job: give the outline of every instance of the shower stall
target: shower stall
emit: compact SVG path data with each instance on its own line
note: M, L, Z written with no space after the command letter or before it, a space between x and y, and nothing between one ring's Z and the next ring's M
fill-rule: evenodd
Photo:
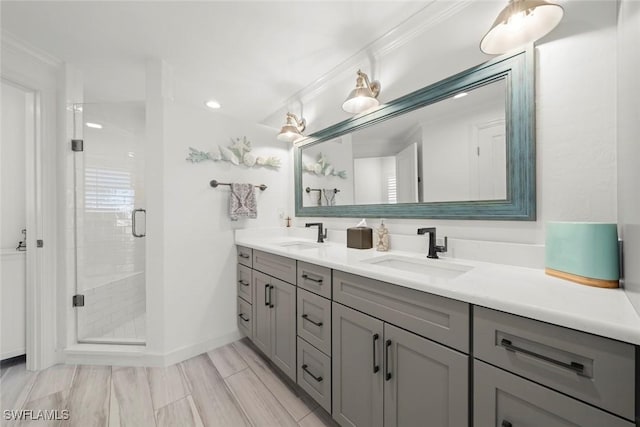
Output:
M145 255L145 203L144 184L145 102L123 103L86 103L73 105L74 138L72 142L74 179L74 226L76 282L73 302L77 320L77 342L82 343L94 343L144 345L146 328Z

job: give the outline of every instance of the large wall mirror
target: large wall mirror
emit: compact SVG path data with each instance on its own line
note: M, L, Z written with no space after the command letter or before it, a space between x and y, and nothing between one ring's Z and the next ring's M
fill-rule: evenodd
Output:
M397 99L389 103L313 134L297 144L295 150L296 216L525 220L535 220L535 165L533 48L525 51L497 58Z

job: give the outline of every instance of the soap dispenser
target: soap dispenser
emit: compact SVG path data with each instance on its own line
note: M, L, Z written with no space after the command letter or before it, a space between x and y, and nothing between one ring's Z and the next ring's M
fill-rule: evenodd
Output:
M376 246L376 250L384 252L389 250L389 232L387 228L384 223L384 219L381 219L380 225L377 229L377 237L378 237Z

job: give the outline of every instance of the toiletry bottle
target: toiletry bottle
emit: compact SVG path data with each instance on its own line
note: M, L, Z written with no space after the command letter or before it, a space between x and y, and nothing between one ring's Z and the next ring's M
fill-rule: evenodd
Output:
M387 228L384 224L384 219L382 219L380 225L377 230L377 237L378 237L377 241L376 250L379 251L389 251L389 232Z

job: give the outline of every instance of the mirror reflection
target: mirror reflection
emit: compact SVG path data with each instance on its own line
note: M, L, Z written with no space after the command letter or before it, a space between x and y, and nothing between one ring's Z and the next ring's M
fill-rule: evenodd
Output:
M303 200L303 207L437 202L506 200L507 192L506 85L505 79L501 78L488 84L454 95L435 103L324 142L303 147L301 151Z

